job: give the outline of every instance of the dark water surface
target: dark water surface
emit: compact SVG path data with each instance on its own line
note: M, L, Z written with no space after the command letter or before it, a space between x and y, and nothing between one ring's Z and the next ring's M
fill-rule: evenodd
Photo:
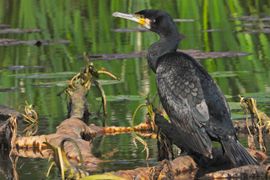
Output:
M84 61L80 58L84 51L92 54L127 53L137 51L146 50L152 42L157 41L157 35L147 32L115 32L114 29L125 28L137 28L137 24L114 18L110 15L115 11L126 12L134 12L146 8L167 10L174 18L188 19L186 22L177 23L179 31L186 36L179 47L183 49L194 49L207 52L212 51L235 51L251 53L249 56L229 58L209 59L200 61L203 65L213 76L228 99L234 118L244 117L240 109L238 95L251 96L256 98L260 109L270 114L270 38L269 34L270 24L270 1L266 0L255 1L229 0L199 0L195 1L185 0L169 0L165 2L161 0L132 1L104 0L75 1L31 0L21 1L9 0L1 0L0 5L0 24L8 24L11 28L30 29L40 29L42 32L24 33L0 33L0 39L15 39L21 41L28 41L24 45L0 46L0 104L22 110L26 100L35 106L41 118L40 129L41 133L50 133L55 131L55 127L66 117L66 102L64 97L56 96L63 88L63 82L84 66ZM106 94L113 97L108 104L108 125L130 126L132 114L137 106L144 102L143 98L149 94L153 96L156 91L154 75L148 68L145 57L121 60L99 61L94 62L99 67L104 67L122 79L120 83L104 85ZM107 171L121 169L129 169L155 163L156 152L155 143L149 139L150 155L150 160L146 163L142 145L138 149L132 144L131 135L119 135L100 139L99 146L95 150L95 154L104 154L114 151L113 156L101 158L111 160L102 167ZM17 167L20 179L38 179L45 176L48 165L47 160L24 159L20 158ZM96 99L99 95L96 89L92 88L88 98L91 111L96 111L100 106L100 102ZM116 95L133 95L132 98L114 100ZM143 120L143 113L137 117L137 123ZM96 120L91 123L101 124L101 120ZM68 40L70 44L63 43L59 40ZM52 177L57 177L56 172ZM38 41L38 46L34 45Z

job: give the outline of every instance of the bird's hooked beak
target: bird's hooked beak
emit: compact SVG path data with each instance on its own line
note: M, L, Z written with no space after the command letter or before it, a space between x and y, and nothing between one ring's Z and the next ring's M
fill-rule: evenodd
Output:
M152 27L150 26L151 20L147 18L145 18L137 14L127 14L118 12L114 12L112 15L115 17L119 17L122 18L136 22L141 25L145 27L146 29L150 29Z

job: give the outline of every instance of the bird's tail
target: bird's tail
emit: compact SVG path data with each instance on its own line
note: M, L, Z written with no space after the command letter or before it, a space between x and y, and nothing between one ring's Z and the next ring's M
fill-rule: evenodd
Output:
M240 142L235 138L229 138L225 140L221 140L222 145L226 155L230 160L236 167L246 165L258 165L258 163L248 152L245 148L246 147L242 146Z

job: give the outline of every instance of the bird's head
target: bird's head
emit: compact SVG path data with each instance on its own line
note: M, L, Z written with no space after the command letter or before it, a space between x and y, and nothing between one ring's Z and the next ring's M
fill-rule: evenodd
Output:
M161 36L166 36L164 37L175 34L179 35L178 34L177 28L173 20L169 14L163 11L159 10L142 10L138 12L137 12L134 14L129 14L121 13L117 12L113 13L113 16L122 18L137 22L139 24L145 27L145 28L158 34Z

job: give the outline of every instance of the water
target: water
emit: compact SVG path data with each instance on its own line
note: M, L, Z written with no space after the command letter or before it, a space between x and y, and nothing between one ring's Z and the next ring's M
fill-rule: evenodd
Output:
M0 39L35 40L69 40L69 44L56 43L44 46L23 45L11 46L0 46L0 103L22 111L25 101L34 104L42 120L40 127L42 133L52 133L60 122L65 119L67 111L65 98L56 95L64 88L60 84L85 65L81 58L84 51L92 54L127 53L137 51L146 50L152 42L157 41L157 36L148 32L127 32L121 33L112 31L112 29L123 28L136 28L137 24L112 17L111 14L116 11L125 12L134 12L146 8L167 10L174 18L191 19L195 21L177 23L179 31L186 36L178 48L185 49L195 49L205 51L237 51L251 53L251 56L229 58L209 59L200 61L213 76L230 103L234 118L243 117L238 103L238 94L257 98L259 108L270 114L269 98L270 84L270 41L268 32L270 11L270 3L266 0L248 2L239 0L233 1L217 1L213 0L197 1L182 0L178 1L169 1L165 4L160 0L134 1L101 0L81 1L39 1L31 0L18 2L11 0L2 0L0 4L0 24L8 24L13 28L30 29L41 28L41 33L15 34L0 34ZM124 95L145 96L149 94L153 96L156 91L154 75L148 68L145 58L135 58L127 60L97 61L94 63L99 67L104 67L122 79L121 83L104 85L104 89L107 95L113 96ZM103 158L113 161L104 164L105 170L113 170L131 168L148 165L144 160L145 153L141 152L143 148L136 149L132 144L130 135L119 135L102 139L97 154L104 154L116 149L112 156ZM137 106L145 100L136 100L126 101L114 101L108 102L108 125L130 126L132 114ZM17 166L20 179L27 179L31 177L44 177L48 164L46 160L38 160L20 159ZM96 111L101 103L95 99L99 96L96 89L92 88L88 98L91 105L89 110ZM155 163L156 150L154 141L149 140L150 152L150 164ZM35 78L29 78L30 75L48 73L65 73L57 77ZM33 68L18 68L14 70L11 66L29 66ZM39 86L40 84L50 82L54 85L48 86ZM137 123L143 120L143 113L137 119ZM95 120L95 124L101 124L101 120ZM41 166L38 171L31 170ZM253 20L249 18L240 17L251 16Z

